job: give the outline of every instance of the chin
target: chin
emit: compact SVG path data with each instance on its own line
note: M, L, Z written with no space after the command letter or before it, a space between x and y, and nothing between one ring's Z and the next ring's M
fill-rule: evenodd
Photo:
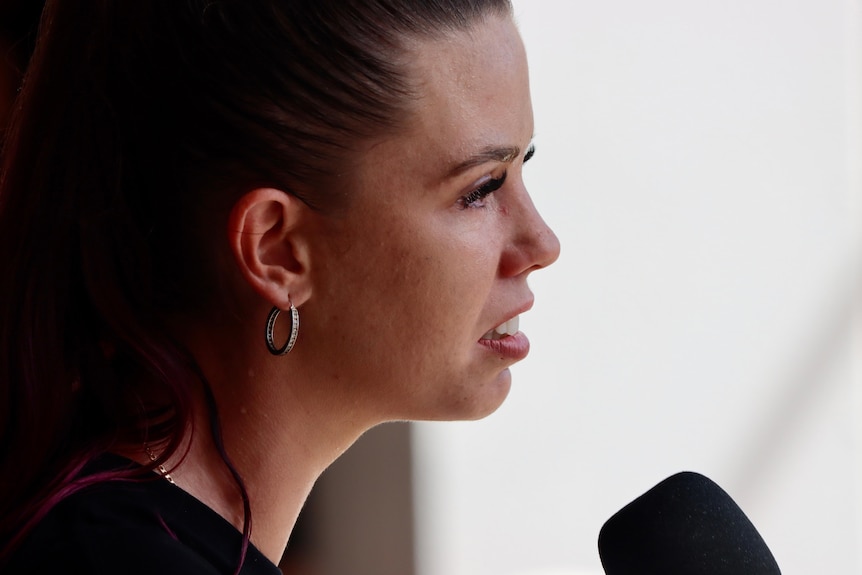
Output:
M456 394L448 398L440 408L442 412L426 419L441 421L473 421L482 419L495 412L502 404L508 395L511 387L511 374L509 369L505 369L492 380L478 387L472 386L460 388Z

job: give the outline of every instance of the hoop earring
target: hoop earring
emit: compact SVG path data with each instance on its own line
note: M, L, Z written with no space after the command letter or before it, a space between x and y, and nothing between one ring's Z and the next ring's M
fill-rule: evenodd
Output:
M274 329L276 321L281 311L277 306L272 308L269 314L266 325L266 342L268 350L272 355L279 356L284 355L290 352L296 343L299 327L299 313L291 301L289 309L291 318L290 336L282 348L276 348L274 341Z

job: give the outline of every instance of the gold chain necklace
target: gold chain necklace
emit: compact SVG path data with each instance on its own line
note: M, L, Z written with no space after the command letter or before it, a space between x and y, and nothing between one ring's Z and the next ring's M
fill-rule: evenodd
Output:
M156 469L160 475L166 479L170 483L176 485L174 480L166 468L162 464L156 465ZM155 462L157 458L156 456L150 448L148 444L144 443L144 449L147 455L152 462Z

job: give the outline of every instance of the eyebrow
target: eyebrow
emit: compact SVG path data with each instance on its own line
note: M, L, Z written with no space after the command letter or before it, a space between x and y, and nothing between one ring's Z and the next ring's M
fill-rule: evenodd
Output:
M516 146L505 146L501 147L489 147L484 149L462 161L454 165L449 172L449 177L453 177L473 167L489 162L509 163L521 156L521 150Z

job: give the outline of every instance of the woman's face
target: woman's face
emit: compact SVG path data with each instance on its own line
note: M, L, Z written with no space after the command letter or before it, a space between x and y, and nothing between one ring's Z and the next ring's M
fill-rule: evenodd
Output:
M303 329L297 348L348 405L378 419L458 419L483 417L497 408L510 388L509 366L527 355L529 341L516 327L517 317L531 308L534 299L527 285L528 274L555 261L559 252L559 241L536 212L522 180L522 170L531 153L533 123L526 58L520 37L510 18L491 17L474 28L431 41L418 41L410 54L411 70L420 96L406 130L371 147L356 170L344 180L352 201L342 215L319 216L320 239L312 249L313 295L302 308Z

